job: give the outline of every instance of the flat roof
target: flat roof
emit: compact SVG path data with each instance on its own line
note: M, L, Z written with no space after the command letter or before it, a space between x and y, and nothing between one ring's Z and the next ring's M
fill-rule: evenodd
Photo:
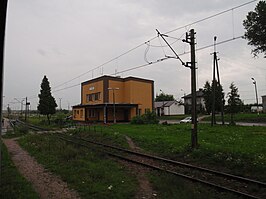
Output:
M89 108L87 107L96 108L101 108L106 106L107 107L113 107L113 103L103 103L101 104L88 104L80 105L82 104L78 105L72 106L72 108ZM116 106L115 107L121 108L122 107L126 108L127 107L136 107L139 105L137 104L122 103L118 103L114 105Z
M130 76L125 78L120 78L122 77L103 75L105 76L101 76L87 81L81 83L81 85L85 85L91 83L96 82L100 80L107 80L122 81L122 82L129 81L136 81L143 82L152 83L155 81L151 80L142 78L134 77Z

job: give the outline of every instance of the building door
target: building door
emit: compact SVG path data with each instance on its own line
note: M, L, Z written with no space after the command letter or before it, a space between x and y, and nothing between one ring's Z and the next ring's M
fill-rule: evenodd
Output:
M157 108L157 116L161 116L160 113L160 108Z
M129 111L130 110L126 109L124 111L124 119L125 121L129 121Z

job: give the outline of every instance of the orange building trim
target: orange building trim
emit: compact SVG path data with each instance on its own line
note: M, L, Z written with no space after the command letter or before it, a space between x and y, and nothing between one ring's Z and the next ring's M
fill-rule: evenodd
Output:
M108 76L102 76L97 78L81 83L81 104L79 105L73 106L73 119L77 121L101 121L105 122L126 121L130 121L133 116L144 114L147 110L152 111L154 107L153 103L154 99L154 81L135 77L130 77L124 78Z

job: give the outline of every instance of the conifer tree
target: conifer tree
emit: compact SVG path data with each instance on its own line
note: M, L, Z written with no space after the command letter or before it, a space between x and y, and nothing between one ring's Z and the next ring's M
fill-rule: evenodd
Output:
M241 106L243 103L240 98L240 95L238 93L238 88L235 86L233 82L232 82L229 88L230 88L230 92L227 94L228 98L228 104L231 117L231 121L230 124L235 124L234 120L233 118L234 114L239 112L241 108Z
M47 117L49 125L50 123L50 118L52 114L55 114L57 105L54 97L52 96L51 91L50 84L46 76L44 76L43 81L42 79L40 94L38 95L39 97L38 111L41 113L39 114L46 115Z

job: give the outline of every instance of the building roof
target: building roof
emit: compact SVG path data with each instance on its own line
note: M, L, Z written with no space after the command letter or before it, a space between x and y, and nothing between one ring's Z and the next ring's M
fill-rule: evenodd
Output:
M173 101L166 101L154 102L154 108L168 107L175 103L178 103L179 106L181 104L175 100Z
M198 89L200 90L196 91L196 97L203 97L204 93L203 94L203 89ZM192 98L192 96L193 95L189 94L181 98L187 99L188 98Z
M134 80L132 81L136 81L145 82L152 83L155 81L147 79L146 79L135 77L130 76L125 78L121 78L120 76L113 76L103 75L105 76L101 76L87 81L81 83L81 85L84 85L95 82L102 80L112 80L124 82Z
M78 108L89 108L87 107L94 108L98 108L109 107L113 107L113 103L104 103L100 104L86 104L82 105L82 104L72 106L73 109ZM119 108L123 107L124 108L132 107L136 107L139 105L137 104L121 103L117 103L116 102L115 107L119 107Z

